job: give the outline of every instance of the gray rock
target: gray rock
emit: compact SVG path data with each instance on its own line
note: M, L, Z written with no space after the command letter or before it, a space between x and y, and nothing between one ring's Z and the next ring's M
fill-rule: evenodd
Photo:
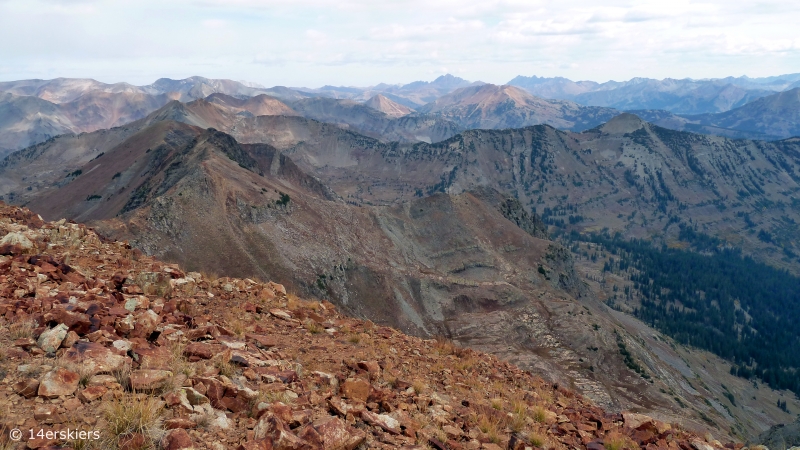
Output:
M68 333L69 328L65 324L60 324L53 328L45 331L38 337L37 344L45 353L55 353L56 351L61 345Z

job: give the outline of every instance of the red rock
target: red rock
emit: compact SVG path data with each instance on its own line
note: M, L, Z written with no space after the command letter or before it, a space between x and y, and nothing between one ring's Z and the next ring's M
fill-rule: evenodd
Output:
M21 338L14 341L12 345L15 347L19 347L27 351L28 351L32 348L37 345L37 341L32 338Z
M626 412L622 412L625 427L629 428L634 429L638 428L644 424L653 423L654 419L651 417L646 415Z
M328 450L353 450L364 442L366 438L366 434L362 431L352 427L342 420L332 416L327 418L322 419L314 424L314 427L322 438L324 448Z
M74 331L69 331L64 339L61 344L61 347L66 348L70 348L78 342L80 338L78 334Z
M400 424L397 420L385 414L376 414L366 410L361 413L361 418L367 423L374 426L377 426L392 434L397 435L401 433Z
M254 429L254 437L257 439L267 439L272 441L273 448L276 450L290 450L311 449L313 448L309 443L295 435L284 422L271 414L266 414L259 420Z
M162 448L165 450L188 450L196 448L189 434L182 428L175 428L166 433L162 441Z
M172 418L174 419L169 419L164 422L165 428L169 430L174 429L193 429L198 425L193 421L188 419L180 418Z
M341 396L356 401L366 402L371 392L372 387L369 383L361 379L347 379L341 386Z
M242 399L238 397L234 398L229 397L225 397L221 399L220 404L225 408L235 413L246 411L248 410L248 406L247 402Z
M139 433L130 433L118 437L118 446L119 450L139 450L147 447L147 438L143 435Z
M213 378L197 377L192 380L195 387L198 383L202 383L205 386L206 390L205 394L208 398L212 406L217 409L226 408L221 402L225 395L225 389L220 381Z
M89 317L85 314L72 311L68 311L61 306L50 311L44 315L44 322L54 322L66 325L70 330L75 332L80 335L86 335L90 330L92 325Z
M38 390L39 386L39 381L35 379L24 379L14 384L13 387L15 393L26 398L31 398L37 395Z
M184 348L183 354L188 357L195 356L202 359L211 359L214 354L214 350L211 345L200 342L193 342L188 345Z
M53 398L65 395L72 395L77 389L80 378L78 374L63 368L57 368L44 375L40 382L38 389L38 395L42 397Z
M265 439L255 440L247 441L241 444L236 450L273 450L272 441Z
M374 380L380 376L381 370L379 363L376 361L362 361L357 364L359 368L366 371L370 374L370 378Z
M165 370L149 369L139 369L131 372L130 379L130 385L131 389L137 392L151 392L165 387L173 378L173 373Z
M132 360L126 356L122 356L117 354L100 344L95 342L78 341L63 355L67 361L83 365L91 374L110 373L120 370Z
M55 424L62 423L64 420L62 416L58 412L58 406L53 404L39 404L34 409L34 419L40 422L48 424Z
M102 397L108 390L105 386L96 385L94 386L89 386L78 393L78 397L82 402L89 403L97 399Z

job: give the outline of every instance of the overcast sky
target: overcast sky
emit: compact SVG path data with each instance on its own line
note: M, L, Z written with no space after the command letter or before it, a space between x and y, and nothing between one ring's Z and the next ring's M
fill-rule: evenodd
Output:
M648 77L699 78L747 75L753 77L800 72L800 1L659 1L413 0L0 0L0 80L66 77L90 77L106 82L124 81L146 85L161 77L182 78L194 75L252 81L260 84L317 87L325 84L366 86L380 82L397 83L432 79L444 73L500 84L518 75L559 76L600 81Z

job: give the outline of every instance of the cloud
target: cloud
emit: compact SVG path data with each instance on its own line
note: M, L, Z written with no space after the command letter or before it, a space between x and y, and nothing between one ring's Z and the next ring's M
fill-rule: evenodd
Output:
M746 73L752 77L795 71L800 64L800 51L794 25L800 21L800 3L766 0L759 2L708 0L643 0L632 3L626 0L552 2L543 0L258 0L0 0L0 39L15 45L0 46L1 76L6 79L63 76L101 76L144 84L162 76L199 75L251 80L268 85L366 84L408 82L432 74L442 74L442 67L470 79L502 83L517 75L564 76L576 79L627 79L635 76L701 78Z

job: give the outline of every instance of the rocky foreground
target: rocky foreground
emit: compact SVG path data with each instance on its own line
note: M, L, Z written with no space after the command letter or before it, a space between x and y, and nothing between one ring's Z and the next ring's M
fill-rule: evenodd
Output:
M708 435L704 438L640 414L609 414L564 387L554 386L492 356L457 347L447 340L425 340L338 314L332 303L300 300L277 284L185 273L175 266L149 258L122 242L106 242L85 226L66 222L47 223L29 210L0 204L0 448L46 448L283 449L429 448L442 449L621 449L626 448L710 450L724 446ZM10 440L19 429L21 441Z

